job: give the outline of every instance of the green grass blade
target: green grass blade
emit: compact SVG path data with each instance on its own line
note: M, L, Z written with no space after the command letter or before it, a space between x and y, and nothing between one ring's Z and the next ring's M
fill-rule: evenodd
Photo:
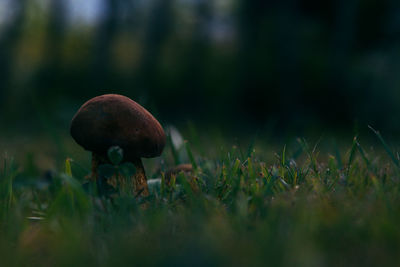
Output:
M371 166L369 161L364 150L361 146L359 142L356 139L356 143L358 150L359 151L362 158L368 168L372 167Z
M169 146L170 146L172 156L174 160L175 165L179 165L180 164L180 160L178 154L178 153L173 143L172 139L171 132L168 134L168 138L167 138Z
M371 131L376 135L382 144L385 150L389 156L392 160L396 167L400 168L400 164L398 159L395 156L382 136L379 131L376 130L370 126L368 126Z
M285 166L286 164L286 145L285 143L282 153L282 161L281 162L282 166Z
M342 158L340 153L339 148L336 142L334 140L334 142L333 146L334 144L335 154L335 158L337 163L337 167L341 170L343 169L343 163Z
M356 140L357 137L354 137L353 140L347 164L346 176L348 177L350 173L351 166L354 160L357 149Z
M348 157L347 167L350 168L350 165L353 163L357 149L356 141L356 137L354 137L353 140L352 145L350 150L349 159Z
M185 148L187 153L187 155L191 163L194 170L197 170L198 167L193 155L193 154L190 148L189 144L187 140L185 140L184 143Z
M253 137L250 144L249 145L247 152L246 158L250 158L252 155L253 154L256 140L256 137Z
M69 159L68 157L65 161L65 172L68 176L72 177L71 161L70 157Z
M314 155L315 150L316 152L316 148L318 144L318 143L315 145L313 151L310 151L309 145L308 144L304 138L298 138L297 140L298 142L301 146L304 152L305 153L307 154L310 160L311 166L315 173L318 173L317 163L316 159Z

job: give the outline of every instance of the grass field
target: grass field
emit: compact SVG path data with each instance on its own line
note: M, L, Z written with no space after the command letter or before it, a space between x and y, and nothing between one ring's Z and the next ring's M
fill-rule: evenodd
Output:
M349 140L349 147L335 146L320 148L319 142L312 143L300 138L280 147L254 142L243 145L209 139L206 144L195 138L174 145L171 138L161 158L145 162L151 194L147 199L139 199L125 193L111 200L97 196L96 190L88 190L81 185L90 168L88 160L71 159L68 153L56 163L57 169L44 173L38 169L34 160L15 160L5 154L0 165L0 234L0 266L131 266L154 265L177 266L364 266L396 266L400 260L400 162L397 155L377 131L374 145L360 143L357 139ZM180 174L167 186L163 172L179 163L192 163L195 170L193 175Z

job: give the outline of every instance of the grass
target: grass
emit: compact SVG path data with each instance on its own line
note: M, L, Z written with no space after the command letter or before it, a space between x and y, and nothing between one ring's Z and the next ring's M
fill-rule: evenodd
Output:
M223 144L229 149L217 149L207 155L200 141L193 145L187 141L174 146L171 137L159 164L147 168L149 177L162 179L151 181L151 196L145 200L122 194L111 201L98 196L95 189L82 187L82 183L89 167L66 156L61 169L41 175L33 166L18 166L10 156L4 156L0 171L0 233L0 254L2 266L119 266L133 265L200 266L231 265L238 266L368 266L397 265L400 259L400 193L399 159L379 132L374 130L380 147L365 149L356 137L347 150L336 147L320 150L318 144L311 144L304 139L297 139L295 143L283 146L271 159L269 146L258 146L255 140L247 147ZM191 163L196 168L193 176L178 175L170 184L165 184L163 173L175 163ZM143 209L141 203L147 203L147 208Z

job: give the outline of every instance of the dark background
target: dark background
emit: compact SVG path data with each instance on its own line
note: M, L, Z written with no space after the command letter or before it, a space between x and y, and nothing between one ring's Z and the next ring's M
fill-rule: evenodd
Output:
M324 1L306 0L224 0L209 1L203 0L93 0L85 2L68 0L2 0L0 7L0 127L3 131L12 129L35 130L37 122L43 120L65 128L78 107L89 98L105 93L119 93L129 96L150 110L161 122L181 125L189 121L197 125L216 125L222 128L248 131L270 129L278 133L328 129L334 131L351 131L355 128L366 129L369 123L379 129L396 133L400 132L400 74L400 2L396 0L328 0Z

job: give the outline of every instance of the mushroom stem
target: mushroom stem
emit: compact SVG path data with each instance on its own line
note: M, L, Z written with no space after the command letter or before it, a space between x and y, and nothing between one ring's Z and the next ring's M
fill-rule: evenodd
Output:
M139 196L148 196L149 194L147 182L147 178L145 172L142 162L141 158L137 158L131 162L135 165L136 171L135 175L132 177L132 181L135 192L135 195Z
M93 153L92 154L92 164L91 175L89 176L88 177L89 180L93 180L96 181L98 177L98 168L101 163L101 159L100 158L97 154Z
M131 177L131 180L134 191L135 196L148 196L149 194L147 182L147 179L142 161L140 158L137 158L132 161L136 169L136 173ZM98 171L98 167L102 164L108 163L108 161L103 157L95 153L92 153L92 160L91 175L87 176L87 179L98 182L97 183L99 187L103 181L100 181L100 179ZM110 185L117 186L117 178L120 183L124 183L122 177L113 176L108 182ZM100 191L102 191L100 187Z

